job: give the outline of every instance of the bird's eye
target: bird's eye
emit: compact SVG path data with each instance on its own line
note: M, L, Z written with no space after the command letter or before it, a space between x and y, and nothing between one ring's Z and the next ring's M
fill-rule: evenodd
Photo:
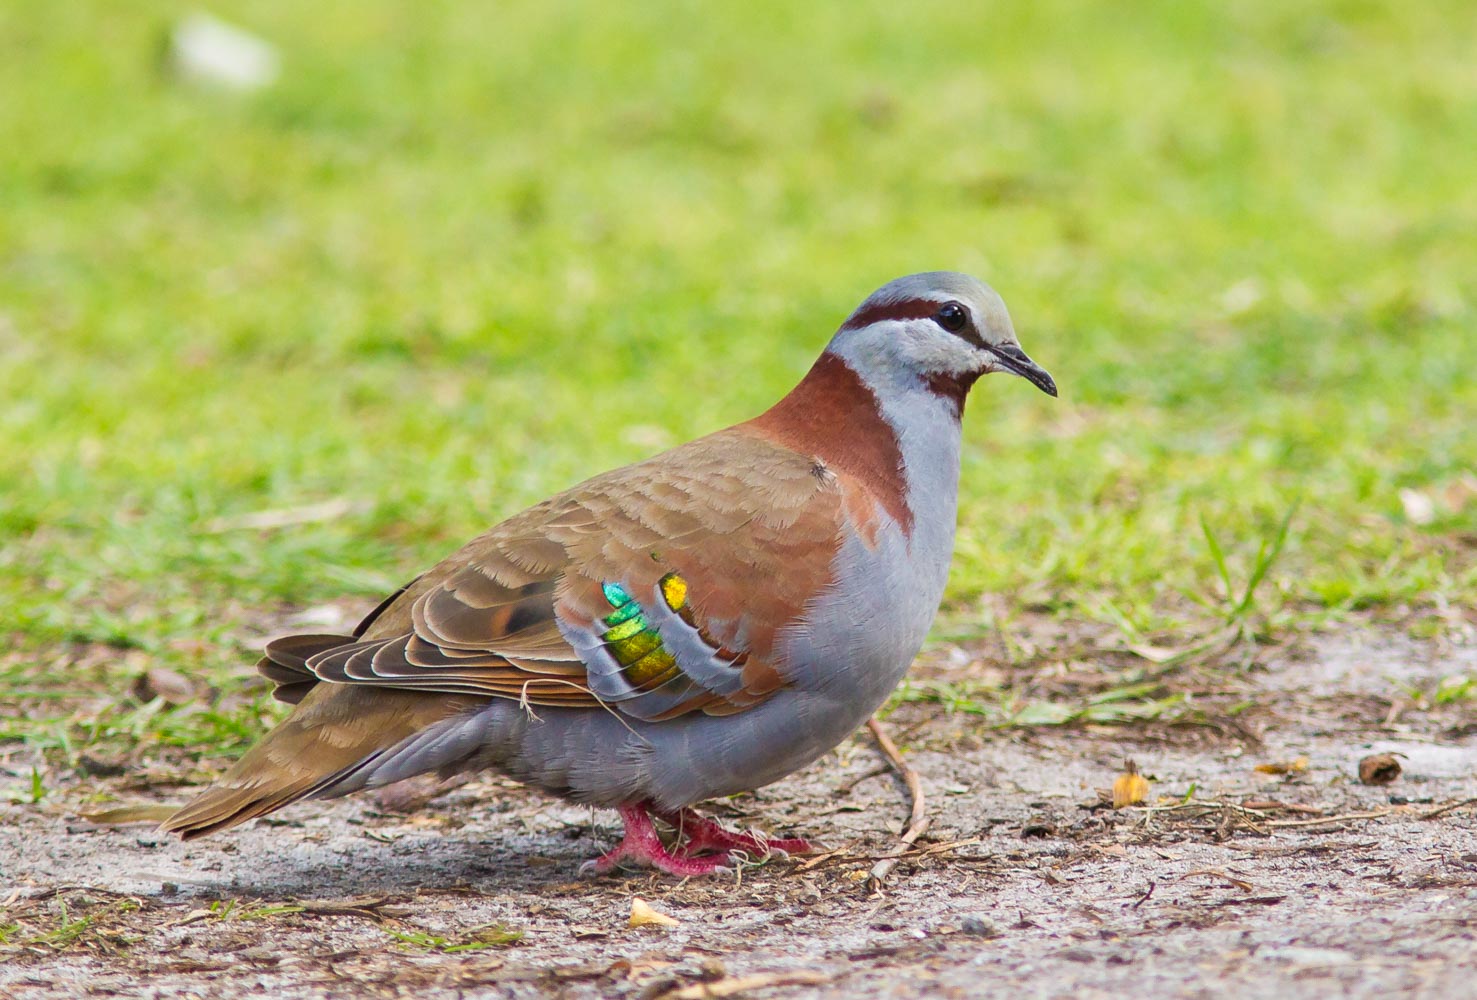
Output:
M941 307L934 317L936 322L947 331L957 333L963 330L967 324L969 316L967 311L959 302L948 302Z

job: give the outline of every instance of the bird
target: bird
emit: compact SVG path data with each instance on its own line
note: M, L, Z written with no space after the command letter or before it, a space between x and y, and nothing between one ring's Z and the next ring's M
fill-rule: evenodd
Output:
M787 395L756 417L571 487L499 523L383 600L350 634L296 634L268 642L258 668L293 710L215 781L161 825L187 839L224 830L302 799L332 798L434 771L443 777L490 769L570 801L618 810L624 833L618 845L582 866L586 873L643 865L680 877L727 872L746 859L811 851L811 841L730 830L695 809L698 803L766 786L820 759L866 722L895 689L920 651L942 599L954 548L965 398L987 372L1011 373L1056 397L1053 378L1021 349L1004 302L991 287L963 273L936 271L903 276L880 287L844 320L809 371Z

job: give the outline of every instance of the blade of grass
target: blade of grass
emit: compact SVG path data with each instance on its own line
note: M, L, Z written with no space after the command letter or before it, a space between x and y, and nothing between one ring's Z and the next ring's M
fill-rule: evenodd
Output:
M1225 589L1226 599L1230 600L1234 593L1234 589L1229 568L1223 550L1203 513L1199 519L1207 545Z
M1291 522L1301 503L1301 496L1293 501L1281 521L1276 535L1269 547L1265 539L1259 548L1257 558L1242 597L1232 613L1232 619L1242 617L1254 604L1255 592L1283 551L1289 532Z

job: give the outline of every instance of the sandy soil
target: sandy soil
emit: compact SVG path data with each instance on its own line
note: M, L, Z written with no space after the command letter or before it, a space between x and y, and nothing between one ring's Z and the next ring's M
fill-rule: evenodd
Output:
M496 777L481 777L425 803L413 788L389 797L307 804L214 839L183 846L142 825L106 828L78 818L87 797L109 789L132 801L183 798L180 788L139 791L130 775L80 780L58 804L1 807L0 993L21 997L614 996L626 997L1157 996L1477 996L1477 734L1469 705L1424 707L1406 695L1444 675L1477 672L1477 647L1423 645L1353 630L1286 652L1197 694L1209 706L1201 723L997 732L934 705L905 705L889 723L924 782L933 826L879 891L866 880L874 858L895 846L909 801L865 732L806 773L717 807L729 822L812 834L840 853L750 867L734 878L680 882L642 872L580 880L578 864L615 841L616 817L551 801ZM1099 801L1129 756L1153 782L1152 807L1111 810ZM1403 776L1387 787L1360 784L1358 760L1380 750L1402 754ZM627 926L635 897L675 919L675 925ZM1307 767L1278 775L1255 768L1303 758Z

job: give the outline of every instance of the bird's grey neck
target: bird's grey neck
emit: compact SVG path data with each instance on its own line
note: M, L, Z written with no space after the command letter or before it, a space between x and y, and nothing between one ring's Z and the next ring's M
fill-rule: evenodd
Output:
M910 372L894 370L879 373L847 357L844 349L837 352L876 397L881 415L896 435L906 486L906 502L912 514L913 534L911 549L917 554L941 558L946 569L954 544L961 448L961 425L956 401L940 393L928 381Z

